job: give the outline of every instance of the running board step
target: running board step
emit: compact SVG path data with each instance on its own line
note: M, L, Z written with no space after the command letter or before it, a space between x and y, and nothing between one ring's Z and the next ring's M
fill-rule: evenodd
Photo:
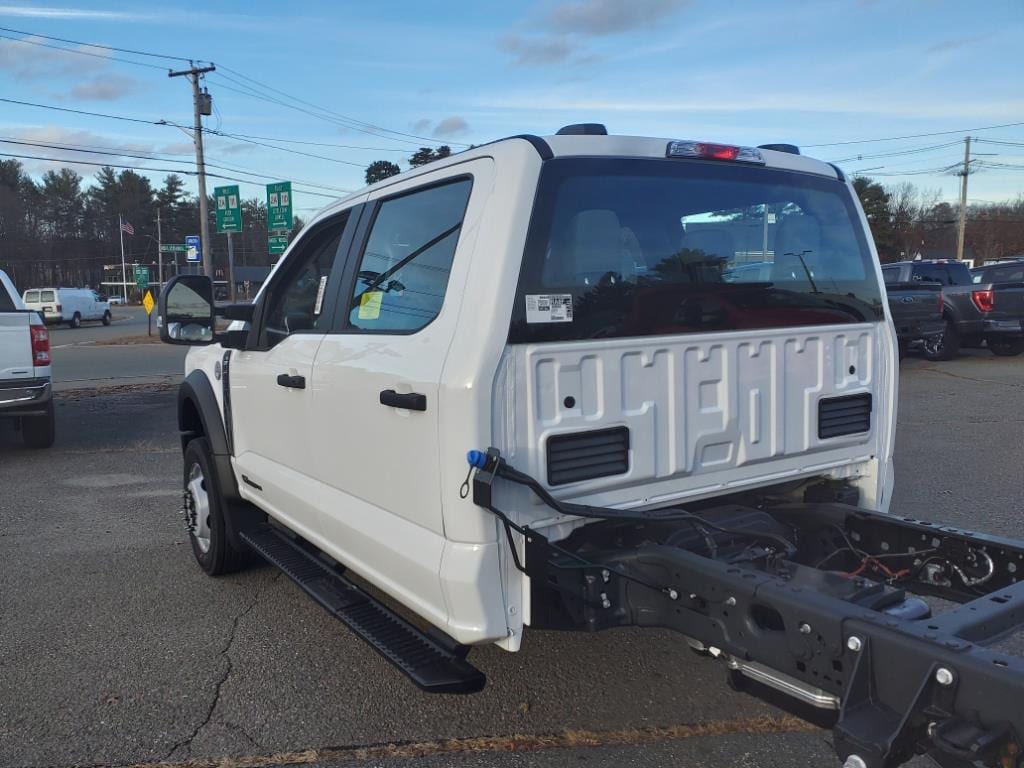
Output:
M412 625L342 575L300 544L272 526L264 524L241 532L240 537L258 553L281 570L317 602L385 657L424 691L434 693L473 693L482 689L486 681L485 675L464 659L466 649L447 638L447 643Z

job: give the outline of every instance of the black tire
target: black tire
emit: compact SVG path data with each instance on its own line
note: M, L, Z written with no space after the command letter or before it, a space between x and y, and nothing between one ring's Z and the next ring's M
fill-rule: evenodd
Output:
M932 361L945 361L953 359L959 354L961 339L955 324L952 320L946 319L945 326L941 341L934 345L926 345L924 351L925 358Z
M999 356L1017 356L1024 352L1024 337L1007 338L991 336L987 338L987 346L994 355Z
M81 315L77 311L69 322L69 327L73 329L81 328Z
M55 440L55 412L53 403L51 400L47 405L47 413L42 416L30 416L22 417L21 422L22 437L27 447L34 449L45 449L51 447Z
M248 564L248 553L239 551L233 548L227 536L223 511L225 503L219 491L210 448L207 439L200 437L189 442L184 454L184 467L183 478L187 501L190 495L189 486L191 480L199 480L194 475L197 467L202 479L200 483L205 490L208 508L207 527L209 538L207 546L197 535L198 523L190 525L189 537L193 553L200 567L210 576L218 576L238 571ZM192 501L192 509L196 508L196 502Z
M112 321L112 316L110 311L106 311L103 316L102 320L103 326L109 326Z

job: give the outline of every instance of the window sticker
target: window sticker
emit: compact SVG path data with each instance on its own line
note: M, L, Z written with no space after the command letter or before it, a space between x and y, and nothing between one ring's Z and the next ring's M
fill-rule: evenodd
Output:
M321 313L328 277L327 275L320 277L320 280L315 303L314 315L320 315Z
M383 291L372 291L360 295L360 303L358 311L358 319L363 320L376 320L380 317L383 295Z
M549 295L527 294L525 298L526 304L526 323L560 323L573 321L573 299L572 294L553 294Z

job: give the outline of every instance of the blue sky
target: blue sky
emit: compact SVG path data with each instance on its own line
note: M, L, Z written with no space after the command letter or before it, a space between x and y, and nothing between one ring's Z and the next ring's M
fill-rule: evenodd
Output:
M1024 122L1024 67L1019 58L1024 34L1024 1L992 0L976 5L936 0L831 0L722 3L709 0L544 0L537 2L236 2L171 4L24 2L0 0L0 27L214 62L223 67L206 81L217 109L207 126L331 159L302 156L227 137L208 137L211 163L320 185L322 195L360 187L364 166L374 159L403 160L422 143L450 143L454 149L520 132L549 133L569 122L603 121L613 133L704 139L750 144L784 141L890 184L909 182L951 201L958 196L959 178L941 169L963 160L963 134L835 146L809 146ZM143 119L191 122L191 95L186 81L157 70L111 60L111 54L91 58L0 38L0 97ZM152 161L0 143L0 152L188 169L192 143L178 128L133 123L0 103L0 139L104 148L112 152L161 157ZM977 143L983 168L971 176L969 197L977 201L1006 199L1024 193L1024 125L972 132L975 137L1018 144ZM296 192L300 216L310 214L328 198ZM336 113L326 119L281 106L275 99L323 114L290 96ZM259 180L242 185L243 197L266 196ZM161 67L176 63L148 57L123 56ZM54 165L26 159L33 174ZM325 147L277 142L282 139L323 143ZM372 125L360 131L338 115ZM269 101L238 92L255 88ZM78 165L87 180L97 169Z

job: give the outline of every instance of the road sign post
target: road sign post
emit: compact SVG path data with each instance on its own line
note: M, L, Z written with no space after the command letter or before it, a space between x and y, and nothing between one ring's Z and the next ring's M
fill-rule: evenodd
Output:
M155 304L152 294L149 290L147 290L142 301L143 306L147 314L148 334L150 337L152 334L152 314Z
M187 263L196 265L202 262L202 247L199 235L189 235L185 237L186 255L186 259Z
M293 225L293 215L291 182L280 182L267 185L267 214L268 230L272 232L282 230L287 232L291 230Z

